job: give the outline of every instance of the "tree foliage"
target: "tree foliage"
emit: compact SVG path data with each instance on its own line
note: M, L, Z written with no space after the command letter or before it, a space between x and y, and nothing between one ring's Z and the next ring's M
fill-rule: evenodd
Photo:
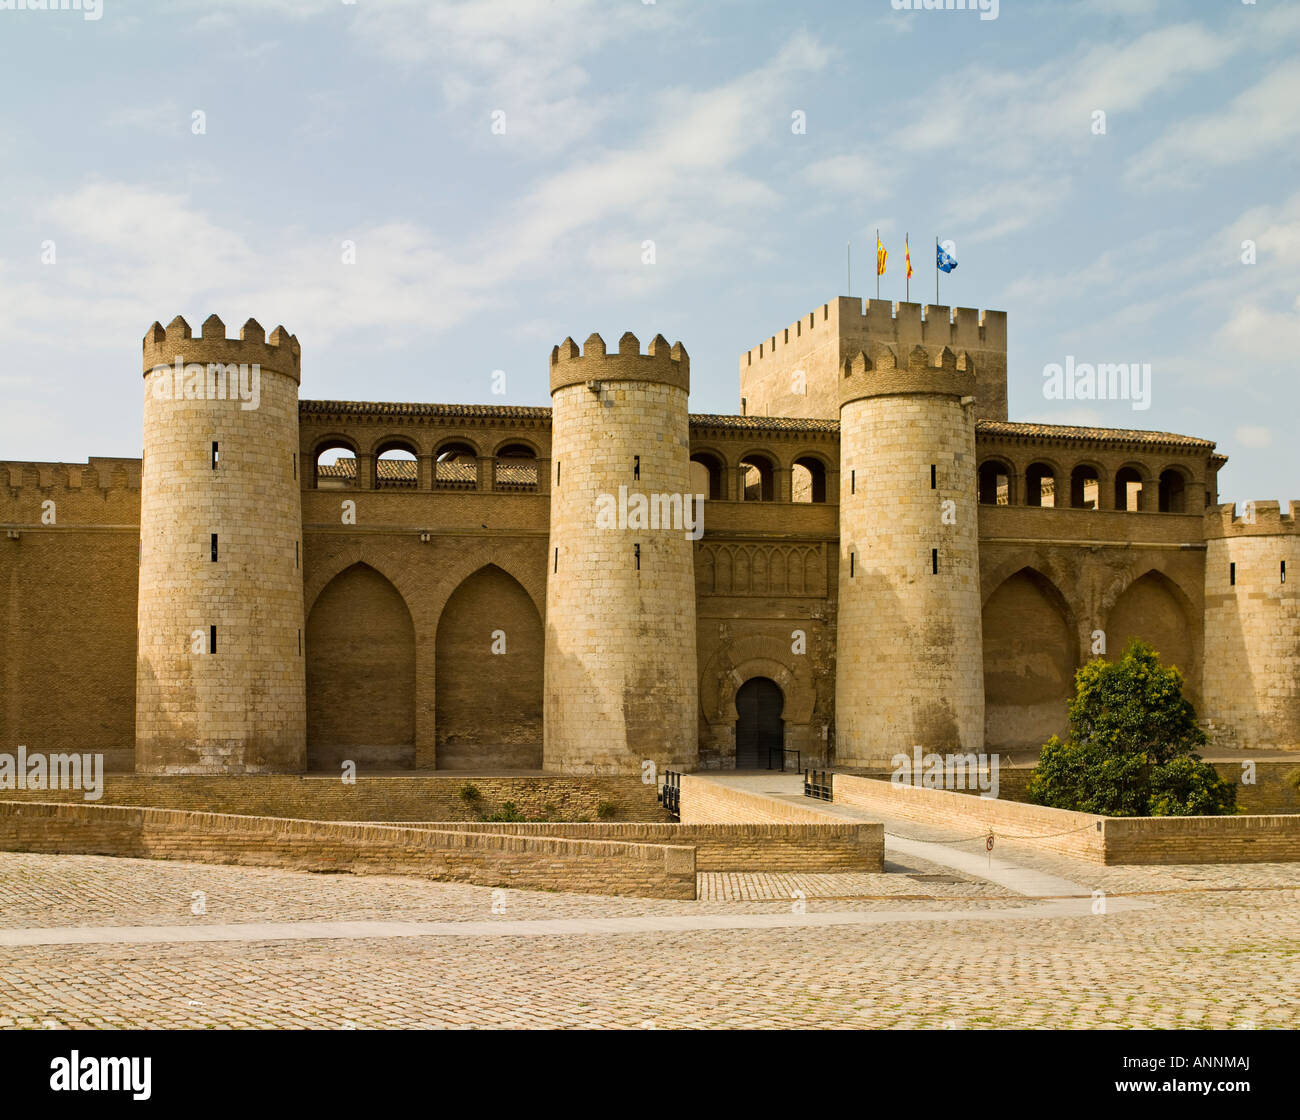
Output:
M1029 800L1037 804L1112 816L1215 815L1235 812L1235 786L1221 777L1197 752L1207 742L1192 705L1182 694L1183 679L1177 667L1163 667L1154 648L1134 638L1118 662L1097 659L1080 668L1075 677L1076 693L1069 706L1069 733L1064 741L1055 735L1042 749L1039 764L1028 790Z

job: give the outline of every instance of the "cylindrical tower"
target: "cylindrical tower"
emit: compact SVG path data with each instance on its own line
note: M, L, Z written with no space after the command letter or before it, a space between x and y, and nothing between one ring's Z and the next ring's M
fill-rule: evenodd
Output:
M1275 501L1248 502L1240 515L1231 503L1206 510L1206 546L1203 717L1216 748L1300 750L1300 516L1300 501L1292 501L1286 515Z
M581 354L569 338L551 353L552 437L550 532L547 596L544 717L544 767L566 773L611 774L639 772L645 759L659 767L694 769L698 756L695 596L692 549L699 532L703 502L690 494L688 399L690 362L684 348L657 335L643 356L635 335L623 334L617 355L608 355L600 335L590 335Z
M935 360L917 345L900 368L891 346L878 344L845 364L840 379L841 423L840 549L836 670L836 762L845 766L868 765L920 745L925 752L979 751L983 745L984 710L977 518L974 394L976 382L972 362L944 347Z
M198 339L179 316L165 330L156 322L143 339L145 383L138 618L136 769L144 773L253 773L305 769L305 690L298 436L299 343L280 326L269 336L250 318L237 340L226 338L224 324L215 315L205 321Z

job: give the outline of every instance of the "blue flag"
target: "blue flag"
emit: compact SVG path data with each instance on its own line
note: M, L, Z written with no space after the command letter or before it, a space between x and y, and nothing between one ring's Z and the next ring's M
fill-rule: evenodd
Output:
M946 273L950 273L956 268L958 263L955 257L944 249L938 244L936 244L936 251L937 255L936 260L937 268Z

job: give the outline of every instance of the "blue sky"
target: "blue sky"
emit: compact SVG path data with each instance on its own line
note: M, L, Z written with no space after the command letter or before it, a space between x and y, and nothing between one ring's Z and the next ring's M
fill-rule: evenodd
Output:
M912 233L915 300L933 299L932 239L954 240L961 265L941 286L942 302L1009 312L1011 418L1162 429L1215 439L1231 460L1220 481L1223 500L1300 498L1295 437L1300 306L1300 4L1263 0L1001 0L996 20L958 11L895 11L889 0L802 4L720 0L486 0L467 4L425 0L103 0L102 14L1 10L0 261L0 459L55 460L140 453L140 339L153 319L283 322L303 342L303 397L546 405L548 350L567 334L680 338L692 355L692 411L738 411L737 360L743 351L845 289L845 242L854 244L854 295L875 291L869 263L876 227L892 253L881 296L903 299L902 238ZM1044 399L1043 367L1072 355L1078 362L1150 362L1152 406ZM506 395L491 395L496 369L506 371ZM356 243L356 263L342 263L344 240ZM791 130L794 111L806 113L806 133Z

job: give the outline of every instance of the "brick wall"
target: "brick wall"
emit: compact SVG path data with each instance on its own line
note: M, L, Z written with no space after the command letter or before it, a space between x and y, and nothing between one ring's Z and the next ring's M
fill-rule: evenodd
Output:
M410 613L394 585L367 564L357 564L340 573L319 595L307 620L305 654L309 704L307 710L307 767L313 770L331 768L337 772L343 759L390 769L415 765L415 635Z
M548 835L568 838L694 846L697 872L802 872L855 870L882 871L883 831L880 825L834 820L830 823L804 824L714 824L608 823L508 824L424 822L409 825L413 827L530 836Z
M1300 861L1300 817L1283 815L1246 815L1225 817L1107 818L1103 827L1107 864L1166 864L1278 862Z
M16 540L0 533L0 749L12 753L21 743L33 752L102 751L108 765L130 769L134 761L137 593L139 574L139 460L92 459L86 464L0 464L0 521L15 528ZM41 523L47 513L55 523Z
M522 585L495 565L480 569L454 592L439 618L436 646L437 759L440 769L541 769L544 639L541 617Z
M363 874L396 874L482 885L602 894L689 899L696 898L695 850L687 846L456 831L108 806L4 801L0 803L0 849L55 854L92 854Z
M335 778L289 775L185 776L107 775L101 805L123 805L322 820L383 822L477 820L479 813L458 796L467 780L483 794L479 806L491 814L509 800L527 817L594 818L600 801L612 802L620 819L666 821L670 818L656 803L656 787L627 779L556 776L504 777L425 777L359 778L350 786ZM83 802L80 791L13 791L0 792L8 800Z
M883 872L884 851L883 826L872 822L849 822L822 809L777 800L770 797L722 785L707 779L686 774L681 777L681 824L694 826L711 825L783 826L792 836L785 843L791 843L798 835L793 828L824 830L827 843L836 843L834 830L848 826L859 829L857 842L861 869Z
M1236 784L1238 809L1247 814L1300 814L1300 794L1292 780L1293 775L1300 774L1300 763L1287 760L1256 760L1255 783L1242 784L1243 773L1241 763L1234 761L1211 760L1218 775ZM1002 800L1026 802L1028 785L1035 771L1035 766L1010 766L1004 762L999 771L998 797ZM858 772L858 776L890 781L891 771L886 768L874 768ZM964 790L959 792L975 795L979 790Z
M952 827L973 833L991 830L1007 839L1031 837L1036 847L1097 862L1104 862L1103 834L1095 827L1102 817L1064 810L969 796L961 793L894 784L890 782L836 773L833 777L834 802L867 811L928 824Z
M893 784L885 781L840 774L833 777L834 802L922 823L978 831L990 830L1005 839L1025 841L1045 849L1103 864L1148 864L1300 861L1300 816L1248 815L1230 817L1112 818L1014 802L973 797L961 793Z

